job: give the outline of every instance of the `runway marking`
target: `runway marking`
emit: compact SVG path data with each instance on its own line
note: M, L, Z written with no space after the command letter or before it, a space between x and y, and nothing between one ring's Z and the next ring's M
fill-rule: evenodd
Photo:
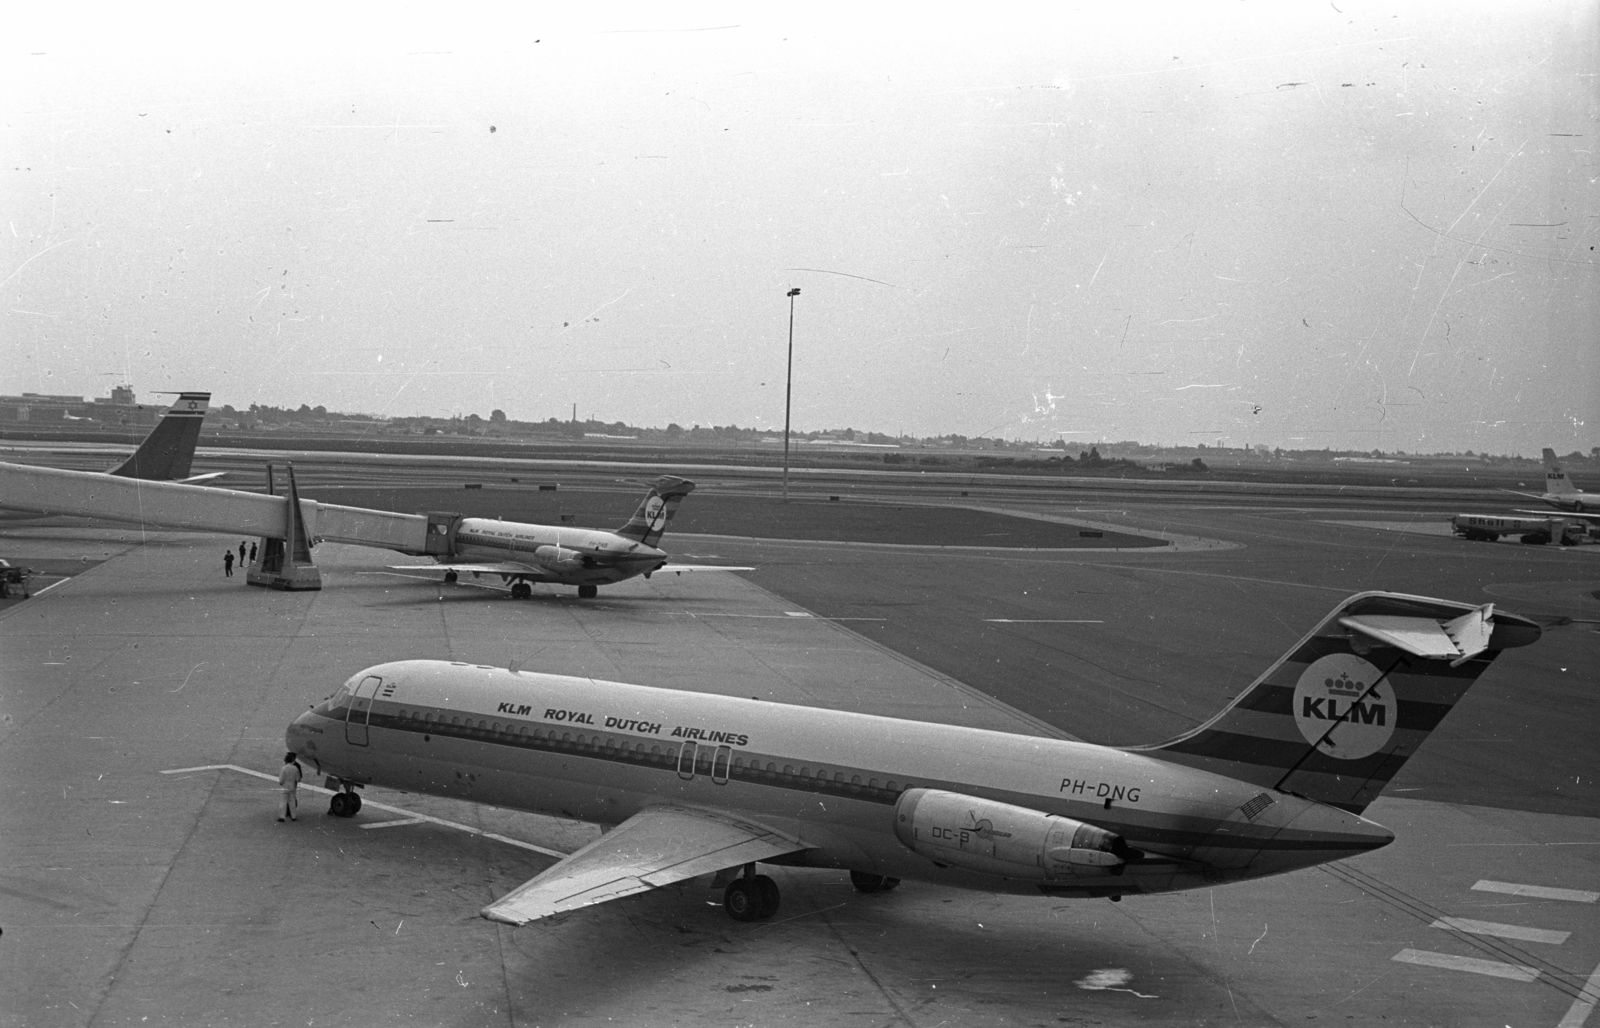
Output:
M1462 918L1444 917L1433 921L1429 926L1475 934L1557 945L1563 944L1572 932L1541 929Z
M1044 619L982 619L987 623L1024 624L1104 624L1104 620L1066 620Z
M1390 958L1394 961L1467 972L1527 982L1536 980L1540 971L1520 965L1407 948Z
M1600 899L1600 892L1529 885L1488 880L1480 880L1471 887L1474 891L1483 891L1536 898L1553 899L1585 903L1594 903Z
M471 826L428 815L421 814L391 805L368 800L363 800L363 810L368 807L399 815L406 819L405 824L428 823L457 830L560 859L565 858L568 854L490 832ZM229 770L277 783L277 776L232 764L218 764L166 770L159 773L170 775L216 770ZM302 789L324 795L332 795L334 790L312 785L301 785ZM361 827L389 827L401 822L385 822Z
M1597 1004L1600 1004L1600 966L1597 966L1559 1024L1557 1028L1582 1028Z
M376 822L363 824L358 827L365 830L413 825L423 823L422 819L413 817L383 822Z

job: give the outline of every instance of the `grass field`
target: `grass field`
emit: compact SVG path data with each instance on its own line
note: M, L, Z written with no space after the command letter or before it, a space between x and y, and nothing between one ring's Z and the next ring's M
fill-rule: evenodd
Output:
M694 493L679 508L666 538L669 550L673 533L744 536L760 538L956 546L963 545L1023 548L1109 548L1165 546L1163 540L1107 531L1100 535L1084 535L1080 526L998 514L963 507L796 499L786 504L771 497ZM323 502L401 512L451 511L474 517L497 517L512 521L611 529L624 524L643 494L619 490L569 490L542 493L535 488L487 486L481 489L334 487L307 488L302 495Z

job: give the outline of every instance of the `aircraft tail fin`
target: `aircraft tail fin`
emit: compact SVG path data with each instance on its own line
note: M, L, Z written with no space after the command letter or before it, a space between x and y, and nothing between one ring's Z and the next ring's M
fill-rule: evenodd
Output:
M188 476L211 394L207 392L183 392L168 409L155 427L130 457L108 473L115 476L149 480L177 480Z
M637 541L647 546L655 546L661 537L681 500L696 487L693 482L673 476L662 476L656 480L628 522L623 526L615 530L615 534Z
M1580 491L1571 483L1559 462L1553 448L1544 448L1542 452L1546 473L1546 493L1559 495L1574 493Z
M1375 798L1501 650L1533 643L1542 632L1535 623L1494 609L1398 593L1365 592L1344 601L1217 716L1192 731L1159 745L1127 748L1133 752L1259 784L1359 813Z

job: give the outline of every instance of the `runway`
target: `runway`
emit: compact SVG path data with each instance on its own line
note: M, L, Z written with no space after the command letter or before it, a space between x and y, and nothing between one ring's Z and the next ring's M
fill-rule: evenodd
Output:
M605 589L595 602L540 589L531 603L476 588L441 588L381 573L396 555L352 547L320 546L321 593L271 593L223 577L219 551L239 539L84 528L0 528L0 557L98 561L43 595L0 612L0 774L9 786L0 841L0 1025L729 1023L752 1024L1310 1024L1590 1025L1600 947L1600 804L1594 784L1600 549L1499 546L1335 521L1410 522L1393 504L1255 508L1121 497L1106 505L980 489L945 501L1209 540L1224 546L1104 552L852 545L668 533L674 555L756 565L756 572L661 576ZM315 795L304 795L299 823L275 823L272 786L287 722L353 672L382 660L427 656L529 668L1114 743L1162 739L1202 721L1268 666L1344 594L1379 587L1497 604L1550 625L1539 644L1505 653L1367 814L1398 832L1395 845L1334 866L1215 890L1125 901L1050 901L954 892L908 882L892 894L860 896L841 873L777 869L784 907L771 923L735 924L697 882L514 930L476 917L483 905L594 836L590 826L374 789L357 819L326 818Z

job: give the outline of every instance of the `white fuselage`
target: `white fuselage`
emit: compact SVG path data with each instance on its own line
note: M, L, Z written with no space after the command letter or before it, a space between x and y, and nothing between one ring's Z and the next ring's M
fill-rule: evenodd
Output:
M1581 491L1560 492L1548 491L1539 498L1552 507L1565 511L1580 512L1600 510L1600 493L1592 493Z
M454 561L516 561L538 568L537 573L520 577L570 584L609 584L656 570L669 559L663 551L608 531L512 522L480 518L465 518L457 529Z
M812 847L793 862L994 890L1089 896L1176 890L1294 870L1383 846L1393 838L1387 830L1352 813L1214 774L1096 745L737 698L436 661L402 661L369 668L289 726L287 746L327 775L352 783L369 784L608 824L617 824L650 805L663 803L735 812ZM1119 869L1092 868L1068 881L1051 883L960 870L911 851L896 838L894 822L899 797L916 787L947 791L1083 821L1119 834L1147 858Z

